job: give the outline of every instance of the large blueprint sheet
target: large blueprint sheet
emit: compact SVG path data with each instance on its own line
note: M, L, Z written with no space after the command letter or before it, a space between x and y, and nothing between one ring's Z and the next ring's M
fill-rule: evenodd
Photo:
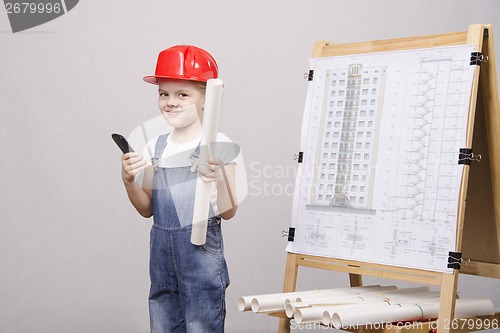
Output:
M459 148L465 148L468 113L474 68L470 63L471 53L476 51L473 45L311 59L310 67L314 72L313 80L309 82L302 128L301 149L304 155L297 177L294 196L292 225L295 229L295 240L288 244L287 250L292 252L446 272L449 251L455 251L458 202L463 166L458 164Z

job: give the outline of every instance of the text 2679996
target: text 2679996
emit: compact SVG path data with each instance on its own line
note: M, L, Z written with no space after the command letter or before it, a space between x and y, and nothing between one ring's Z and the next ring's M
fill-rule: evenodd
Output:
M8 14L33 14L38 13L40 14L45 13L49 14L53 13L58 14L63 10L60 3L37 3L33 2L11 3L8 2L4 4Z

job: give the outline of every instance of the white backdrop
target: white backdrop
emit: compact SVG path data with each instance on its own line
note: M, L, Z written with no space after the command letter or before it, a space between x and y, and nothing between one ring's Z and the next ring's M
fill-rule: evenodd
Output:
M432 0L409 1L391 0L353 1L319 0L232 1L226 0L200 1L160 1L82 0L73 10L58 19L24 32L12 34L5 10L0 9L0 128L2 184L0 194L0 333L61 332L84 333L94 332L141 333L149 331L147 307L149 229L152 221L141 219L128 202L120 177L120 154L110 137L111 132L129 133L141 123L158 115L155 88L142 81L142 76L153 73L157 54L162 49L174 44L194 44L210 50L218 61L225 87L220 129L241 146L244 153L249 189L248 197L241 203L237 217L223 225L231 283L227 297L227 332L276 332L278 319L237 312L236 299L242 295L281 291L286 255L286 241L280 234L289 227L296 164L293 158L299 147L301 121L307 85L304 77L314 41L323 39L343 43L462 31L473 23L490 23L497 30L496 45L500 50L500 2L493 0ZM464 297L490 297L499 310L500 304L499 280L461 277L459 289ZM344 274L304 269L299 273L298 289L306 289L347 286L348 278ZM394 284L367 277L365 283Z

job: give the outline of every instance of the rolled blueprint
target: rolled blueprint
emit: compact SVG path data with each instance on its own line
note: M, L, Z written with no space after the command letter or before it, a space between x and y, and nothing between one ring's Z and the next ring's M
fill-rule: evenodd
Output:
M289 302L285 304L285 314L288 318L292 318L296 310L313 306L330 306L346 304L354 304L363 302L363 298L358 295L354 295L345 297L344 296L336 298L335 300L332 300L331 297L325 298L327 297L319 297L311 301L303 301Z
M352 309L335 311L331 319L331 323L334 328L338 329L351 327L355 327L377 323L386 323L402 321L416 321L422 319L422 311L418 305L404 306L404 307L396 305L389 305L367 309Z
M298 297L321 296L334 295L338 296L343 295L349 295L361 293L366 291L377 290L381 288L388 288L378 285L374 285L372 286L367 286L344 288L326 289L320 290L298 291L285 293L269 294L239 297L238 302L238 309L241 311L247 311L251 310L258 313L263 312L281 311L285 309L285 304L291 302L296 302Z
M340 295L346 291L337 290L333 289L331 290L326 290L308 291L296 293L287 293L277 294L263 295L252 298L250 305L252 311L257 313L266 312L281 311L285 309L285 305L287 301L295 301L297 297L301 295L322 294L336 294Z
M390 304L400 304L398 305L407 304L411 304L428 302L432 302L440 298L439 292L433 292L429 291L429 292L418 294L413 295L413 297L408 296L396 295L389 295L384 297L384 301Z
M396 295L394 294L400 295L419 294L425 292L429 292L430 290L428 286L424 286L422 287L417 287L398 289L390 290L386 290L385 293L389 295Z
M352 288L351 292L340 295L329 295L325 293L318 295L309 295L299 296L295 302L285 302L285 313L287 317L292 318L296 309L305 308L315 306L315 307L322 306L336 306L346 304L353 304L358 303L362 304L371 301L379 302L386 301L390 304L387 297L385 295L391 295L400 291L404 293L405 289L398 290L396 286L386 286L384 287L376 286L359 289Z
M293 316L297 324L301 324L313 322L322 322L326 311L332 311L349 310L354 309L368 311L374 308L378 308L389 307L389 304L381 301L376 301L374 302L371 301L364 303L336 305L330 306L315 306L303 308L296 309Z
M323 307L336 309L336 307L346 305L356 305L360 307L364 304L376 302L385 302L384 298L380 296L370 296L353 295L349 296L343 296L333 299L330 297L319 297L311 301L305 302L301 301L285 303L285 313L288 318L292 318L298 309L308 308L313 307ZM390 304L389 301L385 303Z
M397 286L386 286L382 287L378 286L373 286L371 287L365 287L360 289L356 289L357 287L351 288L347 291L343 293L347 297L361 297L381 296L392 291L397 291ZM318 295L302 295L297 298L297 302L308 302L312 303L318 301L323 301L333 297L338 298L338 294L322 293Z
M210 79L207 81L203 121L203 132L201 146L206 145L208 152L210 158L211 156L211 145L216 139L218 128L219 114L221 105L223 82L219 79ZM196 189L193 214L191 239L191 243L197 245L203 245L206 240L206 234L208 222L211 191L212 184L204 182L199 176L196 180ZM200 159L200 162L205 162Z
M287 303L296 301L298 297L315 296L323 296L342 297L346 295L362 293L365 291L373 290L385 287L375 286L362 286L360 287L342 288L326 290L316 290L310 291L275 294L263 295L253 297L251 301L251 308L255 313L278 311L284 310Z
M336 311L331 318L331 325L337 329L369 324L414 321L437 318L439 311L439 300L432 302L416 304L398 305L391 305L384 307L367 309L345 310ZM491 301L487 299L462 299L456 300L455 309L455 318L469 316L473 316L488 315L494 313L493 305ZM325 317L323 317L323 323L325 323Z
M397 306L410 305L424 303L435 302L439 302L439 295L432 294L418 295L418 297L411 300L404 298L405 299L398 298L397 300L394 298L388 299L384 297L379 297L378 299L375 297L366 297L364 302L358 302L360 307L366 304L372 304L376 301L381 301L389 305L399 305ZM331 307L324 310L322 323L325 325L329 325L330 322L333 315L339 308L331 305Z
M492 301L488 299L456 299L455 307L454 318L476 316L489 315L494 313L494 307ZM421 303L417 303L421 308L423 313L422 316L424 320L437 318L439 311L439 300L435 302Z
M310 294L312 293L317 294L325 292L335 291L339 289L326 289L322 290L313 290L307 291L289 292L283 293L265 294L239 297L238 302L238 307L239 311L251 311L251 303L253 299L266 299L264 298L274 299L278 298L282 300L283 303L287 298L295 299L301 295Z

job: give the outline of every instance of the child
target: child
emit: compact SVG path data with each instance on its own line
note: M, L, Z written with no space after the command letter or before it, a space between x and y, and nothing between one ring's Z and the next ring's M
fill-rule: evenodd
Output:
M122 155L122 177L129 199L138 212L145 217L154 217L150 237L150 274L151 284L149 300L151 333L167 333L180 332L197 333L224 332L225 306L225 290L230 283L223 251L223 242L219 220L232 218L236 212L234 193L235 181L235 163L225 164L219 160L199 161L193 166L193 156L199 154L202 131L201 123L207 79L218 78L218 67L216 61L206 50L190 45L179 45L163 50L158 57L155 75L143 77L146 82L158 85L160 111L174 131L159 137L149 142L143 156L133 152ZM200 246L193 245L190 241L196 179L199 175L205 182L212 183L213 192L205 245ZM135 177L141 171L145 172L142 187L135 182ZM218 132L217 141L230 141L227 137Z

